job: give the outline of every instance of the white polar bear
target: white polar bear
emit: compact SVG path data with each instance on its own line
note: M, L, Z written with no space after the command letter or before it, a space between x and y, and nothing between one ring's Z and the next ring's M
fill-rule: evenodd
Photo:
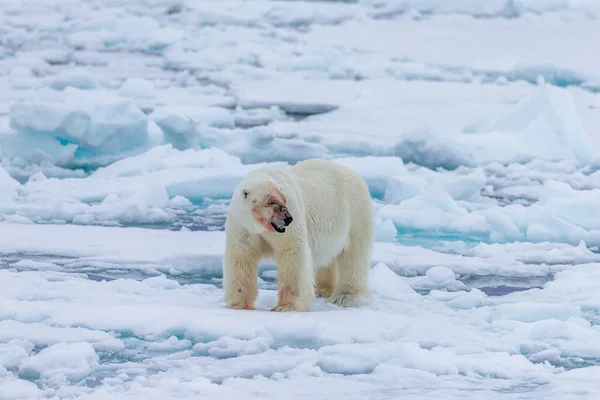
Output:
M331 161L310 158L297 164L286 171L270 168L257 169L250 172L234 191L226 220L226 247L223 266L225 300L229 308L251 310L258 295L257 281L259 260L272 257L277 263L278 305L271 311L308 311L315 294L315 277L317 295L339 306L355 306L359 297L370 298L367 282L374 237L374 224L368 187L362 177L350 169Z

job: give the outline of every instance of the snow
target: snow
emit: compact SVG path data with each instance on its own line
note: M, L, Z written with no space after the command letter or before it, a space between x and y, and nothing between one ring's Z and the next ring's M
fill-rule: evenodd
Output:
M570 399L599 397L600 337L600 97L598 46L600 7L594 0L451 1L433 0L252 1L186 2L172 0L0 1L0 333L0 400L43 399L101 400L225 398L354 399ZM341 309L316 298L309 313L275 313L277 269L272 261L264 259L259 268L259 298L254 312L226 310L221 286L227 207L235 186L249 171L266 165L284 170L310 156L332 159L357 171L369 184L377 234L368 281L373 296L352 309Z
M98 357L93 348L88 342L78 342L68 344L64 343L56 344L48 347L42 350L34 356L30 357L19 365L19 376L32 379L42 379L51 381L54 384L66 381L79 381L87 376L98 363Z
M542 383L564 375L564 367L529 360L551 355L564 363L597 356L594 344L600 332L583 317L582 305L564 301L582 293L565 291L562 297L547 296L542 289L525 304L518 302L519 293L497 298L489 297L477 290L454 292L434 292L421 296L410 287L410 279L394 274L381 262L371 270L370 283L376 298L356 310L341 310L316 299L312 313L276 315L267 311L277 300L273 290L261 290L257 311L252 314L223 310L220 289L210 284L181 284L164 276L143 279L91 280L79 273L32 271L1 271L3 318L10 312L12 323L3 325L2 332L14 332L19 338L4 338L12 355L5 364L9 367L19 362L19 377L31 377L38 373L50 391L77 390L78 396L104 396L120 394L134 397L153 392L157 396L172 394L177 381L180 393L190 397L209 389L217 394L235 393L245 380L256 376L257 389L272 396L295 381L302 382L314 379L323 386L330 375L333 393L343 393L347 385L372 391L380 385L396 391L392 370L408 374L403 384L415 391L435 386L468 385L470 377L483 392L494 396L496 385L508 388L535 382L534 388L541 396L550 394ZM102 231L120 228L88 228L87 241L102 243ZM31 343L42 344L62 340L33 355ZM585 279L590 268L584 264L570 269ZM430 276L444 277L449 269L439 266ZM90 383L108 374L112 376L95 389ZM139 229L136 235L151 238L156 231ZM120 240L105 240L114 246L120 242L124 252L133 250ZM600 307L599 299L587 296L588 306ZM51 330L40 330L37 321L41 316ZM76 379L89 383L81 387L65 381ZM117 355L131 359L126 365L112 358ZM563 284L574 284L573 276L566 275ZM559 275L549 288L560 285L563 278ZM359 326L352 321L357 317L364 321ZM103 366L97 362L103 357L108 358ZM424 376L430 382L422 387Z

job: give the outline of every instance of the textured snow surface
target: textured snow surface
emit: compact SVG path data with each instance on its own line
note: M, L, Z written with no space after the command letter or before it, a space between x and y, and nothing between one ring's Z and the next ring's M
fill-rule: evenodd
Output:
M196 399L558 399L600 399L600 68L600 4L592 0L311 0L196 1L180 0L0 0L0 400L44 399L135 400ZM221 287L225 216L232 191L247 172L264 164L283 169L312 156L335 160L359 172L368 183L377 224L369 282L374 297L354 309L341 309L316 299L310 313L271 313L276 301L277 271L271 260L260 264L258 309L250 312L225 309Z

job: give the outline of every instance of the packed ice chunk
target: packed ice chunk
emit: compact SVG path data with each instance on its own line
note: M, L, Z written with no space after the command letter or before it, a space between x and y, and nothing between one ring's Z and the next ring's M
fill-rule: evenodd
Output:
M469 309L481 306L485 304L487 296L479 289L475 288L465 292L456 292L460 295L446 302L447 305L453 308L462 310Z
M193 203L186 198L182 196L177 195L175 196L169 200L169 207L180 209L185 209L189 208L193 206Z
M169 338L163 341L159 340L153 342L132 338L127 340L130 346L134 346L153 352L159 352L168 353L178 351L184 351L190 349L192 346L192 342L187 339L179 339L175 336L170 336Z
M208 356L218 358L229 358L262 353L268 350L274 346L273 338L269 337L261 336L247 340L238 339L225 336L208 343L199 343L193 346L194 355L201 356Z
M60 267L56 264L50 262L46 262L31 260L23 259L11 264L11 267L14 267L25 270L34 270L39 271L50 270L48 271L56 270L60 270Z
M63 90L68 87L78 88L84 90L90 90L98 88L98 83L94 75L89 70L82 68L73 68L75 69L62 70L55 75L48 78L48 85L53 88L59 90Z
M53 131L59 129L68 112L66 109L55 106L51 104L47 104L30 102L28 103L17 104L11 107L10 111L11 121L11 127L17 130L30 130L34 132L38 132Z
M454 200L465 200L479 194L486 184L487 180L485 172L480 168L474 168L476 169L469 170L465 173L448 175L442 179L438 179L435 183L442 187Z
M13 198L16 195L17 191L22 185L10 175L4 168L0 166L0 187L1 189L0 194L0 198L7 199Z
M17 90L21 90L34 89L40 86L41 84L36 78L34 72L30 67L24 66L17 66L11 70L8 79L12 88Z
M90 96L83 91L68 87L61 93L62 101L50 101L51 97L45 101L25 101L12 105L10 111L10 126L19 134L14 140L12 153L19 154L18 140L21 139L21 146L26 148L31 159L35 151L40 152L52 161L73 162L76 158L80 161L100 155L114 156L144 148L149 141L148 120L144 113L133 103L109 96L96 95Z
M488 259L492 258L503 259L506 263L510 263L520 260L529 264L550 264L554 263L567 264L582 264L600 261L600 254L595 253L589 249L584 241L581 241L575 246L569 244L552 242L530 243L517 242L504 244L494 243L490 244L484 243L480 243L469 249L465 250L463 254L482 259Z
M395 176L401 176L403 180L401 184L406 180L410 180L411 178L402 159L395 157L381 157L368 156L364 157L349 157L337 158L332 160L357 172L366 182L373 198L382 199L387 195L388 187L394 184Z
M405 200L415 197L427 191L430 186L426 180L422 177L417 175L406 174L400 176L394 175L390 176L387 181L387 185L385 192L384 200L386 204L398 204Z
M578 245L582 240L591 245L597 245L600 232L600 222L592 212L597 202L599 181L594 177L576 172L572 178L558 178L555 172L536 172L525 178L518 177L522 171L537 167L530 165L526 167L510 167L491 174L483 168L470 169L461 167L453 171L433 171L422 168L411 168L409 173L388 177L383 205L375 209L379 224L392 219L400 234L408 233L415 234L419 231L435 231L450 235L465 234L477 239L505 242L517 240L539 242L560 242ZM524 201L513 201L511 197L523 197ZM492 184L499 186L498 190L492 189ZM566 179L569 183L559 181L554 179ZM588 188L582 192L581 187Z
M462 166L473 166L477 165L477 160L472 154L469 146L462 145L453 138L447 138L437 135L426 129L418 129L407 133L393 148L393 154L403 159L404 161L413 163L432 169L440 167L448 170L452 170ZM455 137L460 138L457 134Z
M331 374L341 374L348 375L372 373L379 364L391 358L395 358L396 350L396 344L380 343L382 344L362 344L356 345L340 344L320 349L320 357L317 364L324 372Z
M33 224L34 222L28 218L20 215L7 215L3 217L2 216L3 221L14 223L25 224Z
M164 275L154 277L145 279L142 282L147 286L153 288L161 288L167 290L176 289L182 286L176 280L169 279Z
M31 342L37 346L45 346L67 341L72 342L84 341L91 344L96 349L100 351L117 351L123 349L123 343L106 332L93 331L88 329L79 327L75 328L60 328L36 322L28 323L23 323L11 320L6 320L7 314L14 318L15 314L13 309L9 315L6 307L10 307L9 303L4 303L1 312L5 320L0 321L0 341L8 342L15 339L24 340ZM29 313L28 310L22 310L25 320L37 320L39 315Z
M549 212L558 217L587 229L591 229L600 230L600 217L597 212L599 202L600 188L582 191L577 191L573 189L568 185L564 185L559 191L542 195L538 204Z
M269 81L264 91L260 92L256 82L243 87L254 96L276 99L280 97L292 100L306 93L317 99L322 92L336 92L338 107L333 111L304 119L300 122L278 121L269 126L272 135L279 137L294 135L312 143L319 143L335 154L378 155L395 155L406 161L433 168L455 169L461 166L476 166L495 161L505 163L529 161L538 158L546 160L572 159L585 164L586 154L595 152L594 148L586 150L585 143L577 144L583 138L576 132L582 127L584 136L593 135L593 126L586 106L593 100L587 99L576 107L570 90L552 87L548 90L519 84L503 89L446 82L436 84L412 81L399 83L382 80L368 80L358 83L330 82L312 81L288 82L284 80ZM518 114L522 108L532 117L522 122L517 132L492 130L495 121ZM283 92L272 89L276 84L287 85ZM565 140L565 134L572 134L573 139ZM422 100L423 95L434 99ZM439 117L431 120L432 113ZM584 126L580 118L587 120Z
M436 289L453 291L466 290L466 285L462 282L456 279L456 274L449 268L445 266L435 266L430 268L426 271L424 276L418 276L410 279L410 283L413 288L421 290L427 290Z
M164 106L154 110L151 117L162 129L168 130L172 130L174 134L182 134L195 127L216 127L233 128L235 124L233 116L231 112L225 108L213 106L205 106L201 107L195 106L180 106L176 107Z
M350 96L355 93L355 89L347 85L337 85L334 90L326 90L327 81L313 82L307 87L303 86L303 81L294 79L287 80L247 81L238 83L232 88L238 100L238 105L244 108L263 108L275 106L289 113L306 115L326 113L335 109ZM320 86L322 90L315 90L315 85Z
M589 336L591 324L587 320L575 317L571 317L565 320L551 318L534 321L524 329L527 333L529 339L541 340L548 339L573 339L583 341L584 336ZM590 352L595 356L600 355L600 351L595 349ZM596 336L600 336L599 332Z
M118 196L107 196L100 204L92 205L87 212L79 216L72 222L84 224L91 223L95 221L114 222L118 222L131 224L143 221L147 223L155 223L168 221L171 217L164 211L169 203L169 196L166 189L163 185L157 184L156 185L142 186L125 198L118 198Z
M455 200L466 200L478 195L485 186L486 182L486 176L482 169L478 168L463 171L462 167L452 173L440 174L424 168L409 172L406 168L401 174L396 175L394 170L387 170L384 200L386 204L398 204L406 200L419 195L430 193L436 187L442 189Z
M94 349L88 342L76 342L74 343L61 343L55 344L24 360L19 366L19 376L31 379L40 379L47 380L54 384L59 384L69 381L78 381L84 378L91 373L94 368L98 366L99 358Z
M18 367L22 360L27 359L35 347L33 343L25 339L14 339L4 343L0 343L0 367L9 368Z
M384 263L380 262L373 267L369 272L369 286L371 291L381 297L396 300L415 300L419 297L409 284L404 279L393 272Z
M275 162L283 160L290 163L296 163L308 158L327 158L329 153L326 147L319 143L315 143L291 137L278 137L273 135L272 131L268 130L263 127L256 127L248 130L235 129L230 131L229 138L224 140L220 138L220 147L229 153L238 156L246 164L266 162Z
M157 171L182 168L217 168L221 167L236 168L243 166L238 157L232 156L218 148L213 148L198 150L189 149L182 151L175 149L171 143L166 145L156 146L141 154L133 157L129 157L115 162L108 166L99 169L92 174L92 177L101 178L129 177L140 176L151 174Z
M581 165L587 164L600 155L597 145L591 141L591 133L586 131L575 106L572 95L568 90L549 85L542 85L538 90L520 100L517 104L505 111L497 112L495 118L486 117L473 124L465 124L462 132L448 137L426 129L415 130L404 136L395 147L394 153L406 161L433 168L439 166L448 169L454 169L460 166L474 166L494 162L508 163L515 162L526 162L536 159L555 161L569 160Z
M521 240L525 239L535 242L551 241L556 242L564 242L573 244L577 244L582 240L591 240L593 239L585 228L560 218L548 211L542 206L537 204L527 207L517 204L512 204L505 207L498 209L489 208L478 211L477 214L486 218L493 228L491 237L494 241ZM500 225L493 225L493 222L500 222ZM508 218L502 217L498 218L498 213ZM517 230L513 230L516 226Z
M437 267L433 267L427 270L426 275L433 283L439 284L443 283L447 281L451 281L455 279L455 275L453 271L446 267L439 266Z
M147 16L124 16L119 17L113 14L117 9L108 9L88 15L76 24L73 31L68 37L68 43L73 47L84 49L105 49L110 50L117 49L159 52L163 51L170 45L178 41L183 35L183 31L178 29L162 27L157 20Z
M244 109L237 106L234 113L235 125L239 127L246 128L257 126L266 125L273 121L287 119L286 115L279 107L273 106L268 108L250 109Z
M191 148L209 147L209 145L214 139L207 136L206 128L210 127L217 128L232 128L236 125L234 117L228 110L218 107L171 107L165 106L156 109L151 116L152 120L163 130L167 141L173 143L174 147L181 150Z
M544 84L532 95L525 98L511 110L495 119L481 122L479 126L471 128L472 134L459 137L462 143L473 149L472 153L480 162L493 161L507 162L517 157L525 161L533 159L554 160L552 161L569 160L585 166L599 156L600 151L591 140L590 133L586 132L576 109L572 95L569 91L552 85ZM480 149L475 153L475 148ZM521 150L515 153L515 149Z
M394 224L391 220L383 220L379 218L376 218L375 223L375 231L376 241L381 242L394 242L398 233L398 232Z
M43 49L40 53L41 58L51 65L62 65L67 64L70 58L70 49L67 47L60 46L56 48L47 48Z
M124 81L119 90L119 92L122 96L127 97L143 99L147 99L155 97L156 93L156 89L154 83L149 80L141 78L130 78Z
M176 175L170 170L157 171L154 178L164 183L170 197L179 196L185 197L191 201L201 200L204 197L215 199L230 198L235 188L247 173L253 169L267 166L281 169L285 169L290 166L285 163L263 163L259 164L245 165L238 168L227 167L207 168L203 169L191 168L182 168L178 170Z
M2 387L2 391L0 391L0 400L9 400L31 398L39 398L44 396L43 391L39 389L37 385L33 382L17 378L11 375L3 376L0 369L0 387Z
M446 229L453 229L465 231L475 231L486 228L481 226L481 218L477 219L475 215L471 214L464 208L457 204L443 189L429 186L424 193L418 195L410 198L395 205L390 204L383 207L378 215L382 218L393 220L397 227L401 230L403 226L425 230L438 229L442 227Z

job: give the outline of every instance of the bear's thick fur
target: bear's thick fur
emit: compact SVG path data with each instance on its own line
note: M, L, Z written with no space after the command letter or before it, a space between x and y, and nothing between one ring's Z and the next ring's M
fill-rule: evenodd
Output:
M309 159L297 164L286 171L270 168L252 170L236 188L232 197L225 226L226 234L226 247L223 266L225 300L229 308L252 310L258 294L257 282L259 261L263 258L273 258L277 263L278 302L272 311L309 311L315 293L332 303L344 307L356 305L359 296L370 298L367 282L374 237L374 226L370 194L366 183L356 172L335 162L318 159Z

